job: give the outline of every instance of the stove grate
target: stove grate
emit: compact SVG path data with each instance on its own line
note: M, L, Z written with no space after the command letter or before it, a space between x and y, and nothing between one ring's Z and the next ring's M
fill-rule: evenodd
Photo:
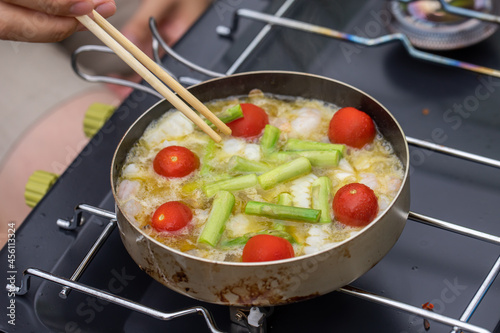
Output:
M6 285L7 292L14 292L20 296L25 295L29 290L29 280L32 275L63 286L59 296L65 300L72 289L86 294L147 315L160 320L169 320L196 313L202 314L210 331L215 333L220 332L211 314L206 308L198 306L170 313L163 312L108 292L77 282L85 270L116 226L116 215L112 212L85 204L76 206L74 217L70 221L58 220L57 224L64 230L73 230L84 224L83 212L109 219L109 222L98 237L73 274L70 279L64 278L36 268L27 268L23 274L23 279L20 286ZM339 292L353 296L415 315L427 319L451 326L453 330L462 329L470 332L485 333L490 332L483 328L468 323L474 312L498 274L500 270L500 256L489 272L459 320L447 316L432 312L422 308L382 296L350 286L346 286L338 289ZM500 245L500 237L478 231L416 213L410 212L408 219L446 230L495 244ZM246 320L242 313L238 311L237 320Z

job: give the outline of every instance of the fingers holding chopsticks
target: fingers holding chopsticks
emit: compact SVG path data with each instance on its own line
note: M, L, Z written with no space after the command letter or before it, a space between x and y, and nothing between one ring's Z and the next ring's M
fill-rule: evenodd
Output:
M114 0L39 0L35 1L31 0L0 0L0 39L17 41L40 42L56 42L66 38L82 27L74 18L76 16L90 14L94 9L106 18L113 15L116 10L116 6Z
M2 2L9 3L17 6L52 15L61 16L71 16L88 14L92 10L94 6L93 2L90 0L83 0L79 1L73 0L58 0L44 1L22 0L2 0Z

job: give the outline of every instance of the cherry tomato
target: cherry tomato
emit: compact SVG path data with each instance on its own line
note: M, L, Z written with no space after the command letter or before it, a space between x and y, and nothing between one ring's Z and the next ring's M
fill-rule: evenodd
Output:
M283 238L272 235L265 234L261 234L250 238L243 249L242 260L244 262L255 262L270 261L291 258L295 256L293 248L290 242Z
M198 156L188 149L180 146L170 146L161 150L156 156L154 160L153 165L155 172L166 177L183 177L189 174L198 168L200 164Z
M263 130L266 125L269 124L268 114L261 108L253 104L247 103L242 103L241 106L243 114L243 117L230 122L226 124L232 131L232 135L236 137L250 138L258 136Z
M191 221L192 217L192 213L190 208L184 204L180 202L176 201L170 201L165 203L158 207L153 215L151 224L154 229L160 232L165 231L175 231L180 229L184 227Z
M366 144L372 142L376 134L375 126L373 121L369 115L353 107L346 107L337 111L332 118L329 125L328 135L331 142L343 144L356 148L361 148Z
M378 202L373 190L364 184L356 183L352 183L344 186L337 191L334 197L332 206L334 213L335 219L346 225L356 227L365 226L371 222L377 215L378 211Z

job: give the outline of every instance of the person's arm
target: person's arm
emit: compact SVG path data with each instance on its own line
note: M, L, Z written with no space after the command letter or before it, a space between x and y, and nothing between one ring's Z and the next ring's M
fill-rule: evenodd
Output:
M66 38L82 27L74 17L89 14L94 9L104 17L108 17L114 14L116 10L116 6L114 0L16 0L0 0L0 39L7 40L33 42L55 42L60 41Z

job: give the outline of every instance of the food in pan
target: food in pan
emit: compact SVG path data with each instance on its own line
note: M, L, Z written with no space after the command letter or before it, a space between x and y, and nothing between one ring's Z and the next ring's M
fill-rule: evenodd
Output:
M180 112L173 110L151 124L129 153L120 175L117 188L119 204L129 220L139 226L146 234L172 248L192 255L218 261L264 261L284 259L318 252L345 240L359 232L389 206L399 190L404 174L403 165L394 153L390 144L377 132L376 125L366 113L349 106L341 108L318 100L270 95L254 90L249 95L208 102L208 107L232 128L232 136L224 136L222 143L216 143L184 117Z

